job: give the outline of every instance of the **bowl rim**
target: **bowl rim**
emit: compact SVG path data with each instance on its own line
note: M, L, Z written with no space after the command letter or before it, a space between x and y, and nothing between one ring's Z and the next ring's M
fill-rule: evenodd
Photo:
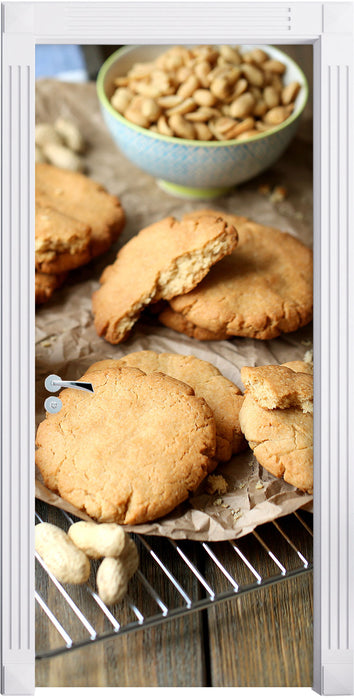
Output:
M238 139L207 141L192 139L188 139L172 136L168 136L154 132L149 129L141 127L128 120L116 110L111 104L104 90L104 80L108 71L119 57L143 45L136 44L121 47L108 57L99 70L96 81L96 87L99 100L112 116L127 127L142 134L158 141L166 142L174 145L178 144L196 147L202 147L214 148L219 147L242 146L275 134L291 124L301 115L308 101L309 89L307 78L302 70L294 60L275 46L271 45L254 45L254 47L266 49L268 47L275 51L279 55L285 58L284 62L293 66L301 76L303 81L303 96L298 106L290 116L283 122L273 128L244 140L240 142Z

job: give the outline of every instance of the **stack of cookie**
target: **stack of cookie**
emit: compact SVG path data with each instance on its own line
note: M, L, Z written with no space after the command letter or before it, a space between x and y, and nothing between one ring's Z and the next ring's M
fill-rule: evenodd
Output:
M95 392L79 394L75 389L65 389L60 395L63 406L59 414L48 415L38 427L36 461L46 486L76 507L100 522L115 522L131 525L151 521L166 515L188 498L220 463L225 463L249 445L260 464L272 474L309 493L313 490L312 446L313 392L312 368L310 364L297 361L278 366L244 367L240 374L246 389L245 398L237 386L223 376L213 365L194 356L140 351L116 360L102 360L88 368L80 381L90 381Z
M163 299L169 302L159 315L160 321L166 326L200 340L217 340L237 336L268 339L296 330L312 320L313 303L312 286L312 251L292 235L251 221L246 218L211 210L202 210L185 215L180 223L170 217L145 229L120 250L115 263L103 272L100 289L93 295L93 310L97 333L112 343L118 343L126 338L142 309L153 302Z
M246 395L240 411L240 422L242 430L258 462L273 475L286 481L296 487L309 493L313 493L313 386L312 367L309 363L294 361L278 366L244 367L241 372L241 377L246 389Z
M82 174L61 169L45 163L36 164L35 207L35 227L36 303L42 303L48 300L56 289L63 284L69 271L77 268L87 263L95 257L107 251L120 234L125 222L125 215L118 198L109 194L103 187Z

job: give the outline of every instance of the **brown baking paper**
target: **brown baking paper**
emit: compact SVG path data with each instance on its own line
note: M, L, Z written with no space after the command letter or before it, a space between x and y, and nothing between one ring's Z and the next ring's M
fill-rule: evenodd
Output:
M118 242L105 256L70 274L65 286L45 305L36 309L36 424L45 418L44 401L48 395L44 387L45 377L53 373L70 380L78 379L91 364L101 359L121 357L128 353L144 349L193 355L213 363L222 373L241 388L240 371L243 365L275 364L307 357L312 347L312 325L270 341L236 338L229 341L199 342L159 325L155 318L145 313L137 324L128 340L115 347L96 335L91 310L91 294L99 287L98 279L103 268L114 260L117 250L143 227L168 215L179 217L189 210L208 206L246 216L266 225L271 225L294 234L308 245L312 245L312 160L311 123L303 123L299 134L282 159L262 176L239 187L226 196L216 201L191 201L175 198L161 191L154 180L127 161L112 141L101 117L94 84L67 84L45 79L36 83L36 122L53 122L59 116L70 118L79 126L87 142L85 157L87 174L120 198L127 215L127 224ZM251 450L247 449L227 463L219 466L215 473L222 473L228 484L228 493L222 496L205 494L203 484L196 495L165 517L156 522L126 527L128 531L184 539L215 541L241 537L259 525L303 507L311 508L312 498L266 472L256 461ZM36 496L43 501L62 508L83 519L90 520L87 515L64 501L45 487L36 472ZM258 190L262 184L269 184L271 193L275 186L285 187L288 193L284 201L276 202Z

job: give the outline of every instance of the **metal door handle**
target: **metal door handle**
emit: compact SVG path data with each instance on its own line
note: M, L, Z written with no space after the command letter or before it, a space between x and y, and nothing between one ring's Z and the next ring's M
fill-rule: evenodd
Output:
M49 393L54 393L58 391L62 388L72 388L77 389L91 393L95 393L91 382L71 381L65 381L56 375L49 375L45 380L45 387ZM62 401L56 397L49 397L44 401L44 406L47 412L53 414L59 412L62 407Z
M61 388L72 388L90 392L90 393L94 393L94 390L92 384L88 382L72 381L66 381L62 380L59 376L55 375L49 375L45 381L45 387L49 392L53 393L57 392Z

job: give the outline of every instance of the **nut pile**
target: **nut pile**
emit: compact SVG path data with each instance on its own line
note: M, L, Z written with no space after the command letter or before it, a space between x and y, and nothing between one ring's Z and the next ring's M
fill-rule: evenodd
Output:
M294 109L294 101L301 87L296 81L284 86L283 77L286 70L285 64L270 57L266 52L259 48L243 53L236 47L223 45L218 47L201 46L191 49L180 46L173 47L152 62L136 63L126 75L115 79L116 89L111 99L112 106L128 120L137 125L163 135L203 141L236 139L242 141L275 127L287 119Z
M74 171L81 172L85 169L83 160L80 155L85 149L85 143L82 134L76 125L68 119L58 118L53 125L48 123L41 123L36 125L35 130L35 163L48 162L57 167Z
M121 600L126 594L129 581L136 571L139 564L139 557L137 548L133 540L128 536L120 525L112 523L97 524L92 522L79 521L71 525L67 534L60 528L49 523L41 523L35 526L35 548L48 568L61 583L78 584L85 583L90 577L90 559L103 559L97 571L96 582L98 594L103 602L107 605L113 605Z

